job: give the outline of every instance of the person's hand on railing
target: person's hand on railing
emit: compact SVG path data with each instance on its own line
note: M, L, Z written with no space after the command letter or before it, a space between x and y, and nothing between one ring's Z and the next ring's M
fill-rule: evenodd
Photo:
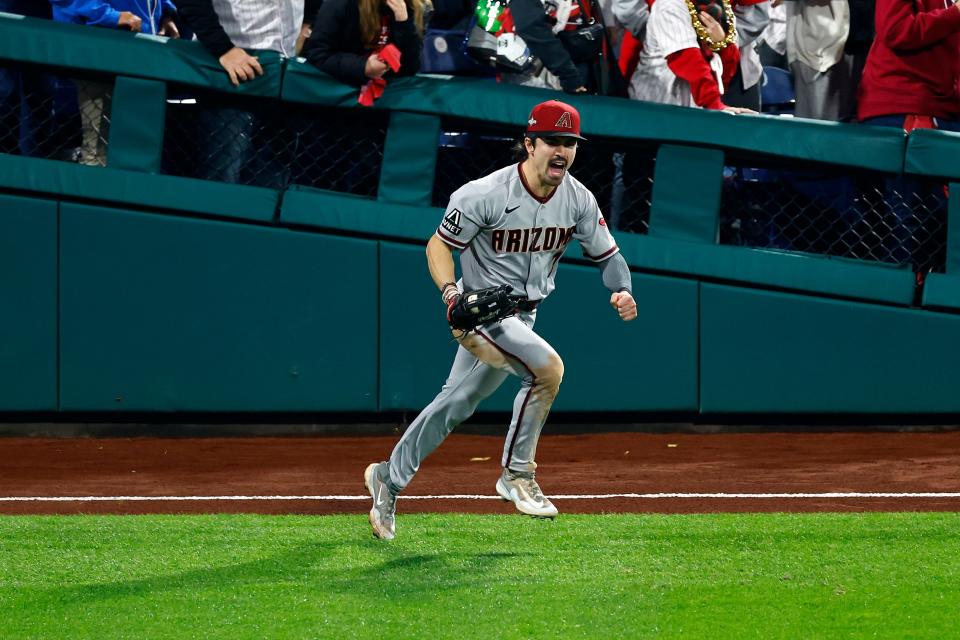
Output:
M179 39L180 35L179 31L171 15L166 15L162 18L158 35L166 36L173 39Z
M758 112L748 108L726 106L723 109L724 112L734 114L759 115Z
M142 20L139 16L127 11L122 11L120 13L117 25L118 29L127 30L134 32L142 32Z
M228 74L231 82L235 87L239 86L240 82L245 82L253 79L258 75L263 75L264 71L259 62L257 57L249 55L244 49L238 47L234 47L221 56L219 59L220 64Z
M377 53L373 53L367 58L364 71L366 76L371 79L380 78L390 69L387 63L379 58Z

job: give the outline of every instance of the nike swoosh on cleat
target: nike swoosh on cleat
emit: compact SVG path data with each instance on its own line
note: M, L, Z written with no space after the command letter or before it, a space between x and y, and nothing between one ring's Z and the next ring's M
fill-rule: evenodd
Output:
M520 207L520 205L518 205L510 209L509 207L505 208L505 213L508 214L512 213L514 211Z
M384 503L382 496L383 483L378 483L376 494L375 501L378 507Z

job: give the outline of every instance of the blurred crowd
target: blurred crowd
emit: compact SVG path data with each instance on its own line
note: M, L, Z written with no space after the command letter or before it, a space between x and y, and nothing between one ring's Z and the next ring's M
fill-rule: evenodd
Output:
M960 8L951 0L432 0L105 0L0 0L0 11L101 28L196 40L218 60L228 81L237 86L265 73L255 51L273 51L287 58L300 57L344 83L355 86L359 103L371 106L393 78L418 73L464 74L507 83L745 114L760 112L903 128L960 129ZM106 165L112 84L94 76L63 79L28 69L0 68L0 152L67 158L88 165ZM253 132L263 125L257 113L226 102L204 110L197 136L209 136L207 147L216 150L194 176L238 183L242 166L263 153L254 142ZM259 172L281 182L289 177L279 170ZM297 145L311 137L300 131Z

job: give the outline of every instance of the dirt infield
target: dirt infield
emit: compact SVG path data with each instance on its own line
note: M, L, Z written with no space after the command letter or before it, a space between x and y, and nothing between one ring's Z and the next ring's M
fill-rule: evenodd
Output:
M155 496L312 496L304 500L78 501L53 502L0 500L0 514L145 513L361 513L370 508L367 500L335 498L364 495L362 472L366 464L387 457L397 437L151 439L147 438L71 439L0 438L0 497ZM960 432L939 433L900 433L657 435L632 433L546 436L540 442L538 479L548 495L667 494L960 493ZM731 512L892 511L960 511L960 497L728 497L710 496L692 497L556 499L558 507L565 513L629 512L684 513ZM494 495L493 485L498 475L503 438L454 434L426 461L405 496ZM400 512L512 513L512 506L493 499L447 499L401 500Z

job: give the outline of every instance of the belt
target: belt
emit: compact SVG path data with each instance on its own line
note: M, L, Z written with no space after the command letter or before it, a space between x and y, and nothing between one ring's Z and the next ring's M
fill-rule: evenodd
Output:
M523 300L518 303L517 308L523 312L530 312L536 309L539 304L540 304L541 300Z

